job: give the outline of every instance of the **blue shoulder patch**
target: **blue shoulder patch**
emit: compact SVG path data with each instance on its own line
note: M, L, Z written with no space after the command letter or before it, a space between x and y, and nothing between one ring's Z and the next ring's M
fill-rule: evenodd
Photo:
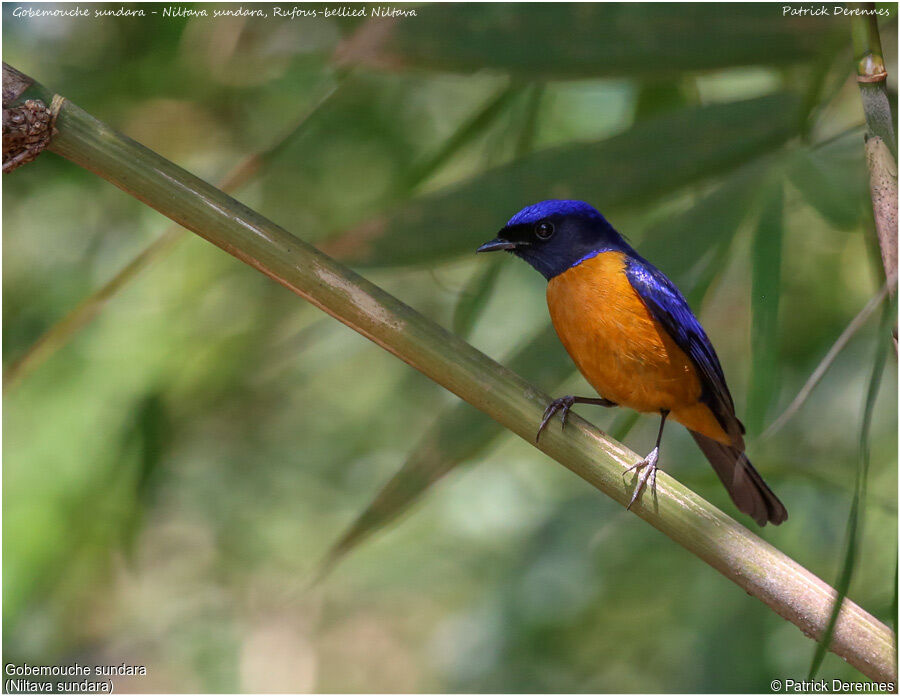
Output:
M550 199L525 207L517 213L508 221L507 226L511 227L520 224L530 224L552 215L576 215L588 219L603 219L602 215L592 206L582 201L576 200L562 200Z
M664 274L640 256L635 254L629 256L626 266L626 274L632 286L644 302L655 319L661 324L676 343L691 359L695 365L703 387L702 399L711 409L726 432L732 433L736 426L742 433L743 429L734 412L734 405L719 361L711 342L680 291Z

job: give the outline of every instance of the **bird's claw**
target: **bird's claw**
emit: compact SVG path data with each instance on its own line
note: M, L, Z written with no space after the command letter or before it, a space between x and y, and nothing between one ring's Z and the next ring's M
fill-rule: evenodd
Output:
M542 432L556 412L562 410L561 416L562 428L565 428L569 412L575 401L575 396L565 396L556 399L551 402L545 410L536 435L536 442L538 441Z
M630 467L623 472L623 477L630 472L636 470L640 472L638 476L638 481L630 501L625 510L629 510L649 481L651 490L655 492L656 486L656 476L658 468L658 460L659 450L656 446L647 456L647 457L636 464Z

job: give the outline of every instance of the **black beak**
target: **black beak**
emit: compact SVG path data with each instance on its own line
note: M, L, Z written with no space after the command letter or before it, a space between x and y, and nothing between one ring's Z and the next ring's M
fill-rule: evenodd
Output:
M516 242L505 240L501 238L497 238L481 245L476 251L476 253L504 250L511 250L516 248L521 245Z

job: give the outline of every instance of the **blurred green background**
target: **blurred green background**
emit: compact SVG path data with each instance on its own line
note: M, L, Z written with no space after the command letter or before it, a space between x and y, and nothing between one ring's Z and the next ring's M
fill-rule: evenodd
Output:
M805 678L815 646L800 631L603 495L373 344L197 237L189 236L123 287L70 343L4 392L3 645L6 663L146 664L148 677L116 680L118 691L757 692L776 677ZM790 509L790 522L760 534L831 584L841 568L857 463L862 406L879 335L877 316L856 335L796 417L770 439L759 436L792 399L841 331L884 282L874 238L863 151L863 123L846 17L782 17L782 4L409 5L417 14L387 24L332 17L269 18L172 18L147 3L145 18L21 18L3 3L4 60L166 157L214 183L245 157L283 139L238 199L346 263L555 395L590 392L550 333L542 278L514 259L475 258L472 252L522 206L546 197L579 197L593 203L687 293L718 350L748 432L750 457ZM3 349L7 370L44 333L168 228L166 219L98 178L50 153L3 179ZM897 537L897 373L890 355L872 426L869 489L850 598L893 626ZM667 430L662 467L748 526L683 428ZM364 539L310 592L306 587L329 550L402 465L413 472L394 484L359 530L396 511L403 517ZM896 3L880 25L892 94L896 95ZM601 427L624 435L628 415L584 406L576 410ZM642 417L624 439L638 453L651 448L658 421ZM829 654L820 677L861 677Z

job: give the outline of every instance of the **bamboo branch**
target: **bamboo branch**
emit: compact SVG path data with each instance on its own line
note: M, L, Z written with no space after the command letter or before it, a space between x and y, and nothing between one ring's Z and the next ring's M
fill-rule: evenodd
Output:
M635 481L622 475L628 467L640 457L573 414L565 431L550 427L537 446L533 437L549 398L532 385L378 287L220 191L114 130L67 101L58 105L57 132L48 149L101 176L301 296L465 400L623 505L627 504ZM837 593L832 587L663 472L659 474L655 496L648 492L632 507L632 511L814 638L822 637ZM830 649L866 675L878 681L896 681L892 631L848 599L839 617ZM37 83L25 95L49 101L53 95Z

